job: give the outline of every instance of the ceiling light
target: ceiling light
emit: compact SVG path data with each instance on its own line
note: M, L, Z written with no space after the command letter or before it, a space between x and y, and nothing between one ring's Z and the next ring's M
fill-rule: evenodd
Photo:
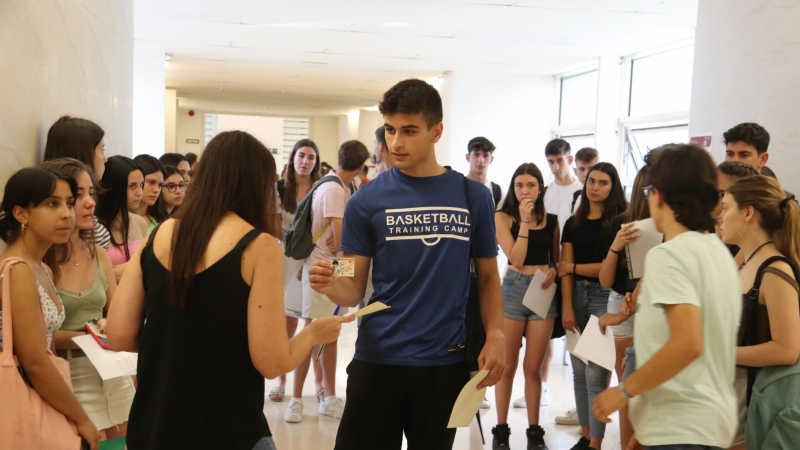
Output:
M374 105L374 106L366 108L365 110L368 111L379 111L379 107L378 105Z

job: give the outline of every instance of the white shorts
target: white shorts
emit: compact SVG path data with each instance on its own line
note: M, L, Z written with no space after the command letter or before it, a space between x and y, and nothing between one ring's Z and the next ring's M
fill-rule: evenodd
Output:
M135 393L134 385L130 376L120 377L107 380L102 380L97 370L87 357L68 358L74 394L98 430L108 429L127 421Z
M330 300L326 295L320 294L315 291L311 288L308 273L310 265L306 263L303 265L302 288L303 296L302 317L308 319L314 319L332 316L336 309L337 305ZM345 315L348 311L348 307L341 307L337 315Z

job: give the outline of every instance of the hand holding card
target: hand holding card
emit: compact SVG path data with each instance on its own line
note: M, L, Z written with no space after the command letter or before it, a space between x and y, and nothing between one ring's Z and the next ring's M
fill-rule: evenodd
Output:
M355 273L355 258L346 258L336 257L332 258L331 262L334 268L333 271L333 277L354 277Z

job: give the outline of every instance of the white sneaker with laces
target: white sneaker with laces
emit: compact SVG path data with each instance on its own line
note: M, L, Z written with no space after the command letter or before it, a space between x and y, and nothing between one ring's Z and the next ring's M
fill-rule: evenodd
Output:
M524 396L513 401L513 407L516 408L527 408L527 405Z
M480 409L489 409L491 405L486 397L484 397L483 401L480 407Z
M319 413L325 415L340 419L342 418L344 406L344 402L337 397L327 397L319 404Z
M300 423L303 419L303 404L302 399L292 398L287 407L284 417L285 421L289 423Z
M549 390L548 386L546 383L542 383L542 386L540 400L540 406L548 406L550 405L550 401Z
M564 414L556 417L555 420L556 423L562 425L579 425L579 421L576 409L571 409Z

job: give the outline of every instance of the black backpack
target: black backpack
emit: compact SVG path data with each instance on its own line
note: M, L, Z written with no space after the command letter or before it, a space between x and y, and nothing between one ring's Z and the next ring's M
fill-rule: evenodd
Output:
M291 225L284 235L283 239L285 255L296 260L305 260L312 252L316 242L331 224L326 224L317 234L312 236L312 221L311 212L313 199L313 195L319 186L325 183L334 181L344 188L342 181L337 176L330 175L320 178L315 184L303 200L298 204L296 213L293 221Z

